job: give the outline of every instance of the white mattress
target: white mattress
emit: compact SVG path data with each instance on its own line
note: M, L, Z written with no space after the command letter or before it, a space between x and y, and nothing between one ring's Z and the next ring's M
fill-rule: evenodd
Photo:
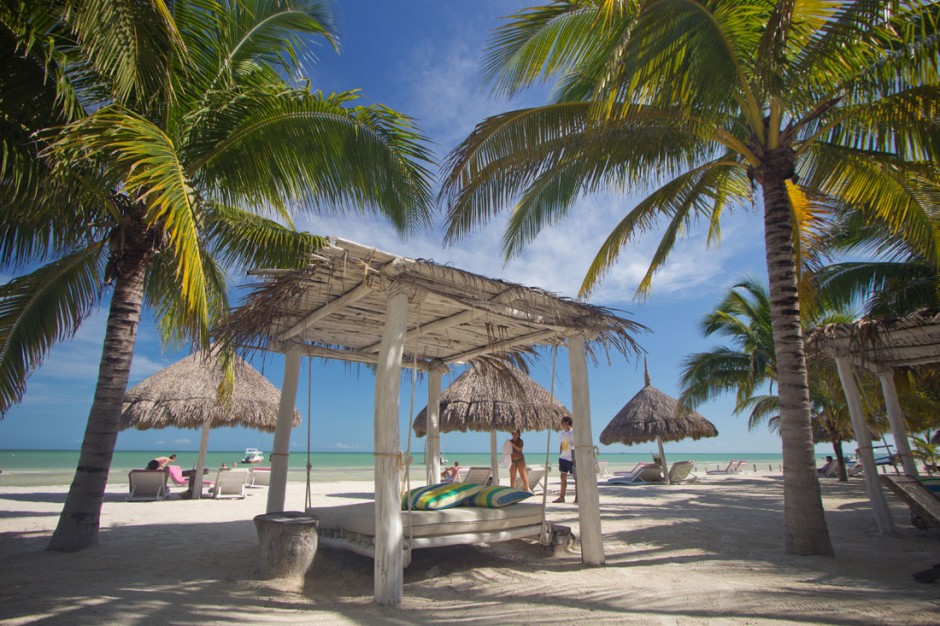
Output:
M401 515L405 536L411 535L416 538L473 533L496 532L522 527L542 524L541 505L536 503L518 503L501 508L467 507L463 506L437 511L402 511ZM330 507L311 507L306 511L320 519L319 530L340 530L370 536L375 536L375 503L371 501L356 504ZM411 527L409 532L409 515Z

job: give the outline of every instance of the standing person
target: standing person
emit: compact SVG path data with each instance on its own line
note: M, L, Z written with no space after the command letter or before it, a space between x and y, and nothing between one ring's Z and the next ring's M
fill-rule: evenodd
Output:
M565 502L568 478L568 474L574 475L574 448L573 433L572 429L573 425L573 419L567 416L562 418L561 425L563 430L560 437L560 449L559 468L561 479L561 483L560 496L553 501L556 503L561 503ZM577 492L573 501L577 504Z
M514 430L510 441L511 447L510 457L511 461L510 470L510 486L516 487L516 475L519 474L522 484L522 488L526 491L531 491L528 480L526 463L523 451L524 444L519 430Z
M146 469L150 470L159 469L163 469L167 465L175 461L177 457L176 458L176 454L172 454L168 457L163 456L157 457L150 461L146 467Z

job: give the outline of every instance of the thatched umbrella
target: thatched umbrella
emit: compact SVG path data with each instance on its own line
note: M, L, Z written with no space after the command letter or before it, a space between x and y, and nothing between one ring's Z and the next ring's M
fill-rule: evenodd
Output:
M696 440L706 437L715 437L718 433L716 427L702 415L692 410L677 416L678 402L651 385L648 371L644 362L645 386L622 408L605 428L599 437L602 444L609 445L615 443L633 444L656 440L658 444L660 458L667 485L669 481L668 468L664 452L663 441L677 441L689 438Z
M243 426L267 432L275 431L281 392L252 366L236 355L234 357L234 386L228 401L220 402L218 394L223 377L223 372L216 358L197 353L186 357L152 375L126 392L120 426L121 430L132 428L143 430L172 427L202 429L200 448L193 488L193 498L200 498L202 477L204 471L209 429L224 426L234 427ZM300 413L294 409L294 427L300 424Z
M496 458L496 432L559 430L561 417L571 417L571 412L547 390L517 368L486 365L476 365L469 368L448 386L440 397L440 432L489 432L491 436L491 462L494 478L498 481L498 470ZM427 406L415 418L413 428L418 437L424 436L427 431Z

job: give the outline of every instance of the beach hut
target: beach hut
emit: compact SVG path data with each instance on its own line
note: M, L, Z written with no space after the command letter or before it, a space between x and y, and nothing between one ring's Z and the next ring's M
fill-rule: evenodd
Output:
M669 475L663 444L664 441L677 441L691 438L695 440L719 435L716 427L703 416L694 410L678 413L678 402L674 399L652 386L646 363L644 361L644 373L645 385L614 417L601 433L600 440L603 444L623 443L628 445L656 440L658 445L659 456L665 479L668 485Z
M491 465L494 481L498 485L497 432L559 430L561 417L572 417L571 412L548 391L517 367L483 364L471 366L450 384L440 397L439 408L439 432L490 432ZM413 428L418 437L427 435L428 406L415 417ZM428 464L428 482L435 482L440 475L431 473L432 466Z
M267 512L284 511L288 451L291 423L288 410L296 395L301 355L374 365L375 371L374 451L375 483L373 558L375 599L381 605L398 605L402 600L406 543L403 532L399 475L402 457L398 422L402 362L428 373L428 407L439 408L441 376L450 367L477 359L531 350L537 346L568 346L575 448L593 463L593 453L586 356L593 350L616 350L629 357L639 352L633 335L647 329L599 307L556 296L543 290L489 278L427 260L411 259L331 236L306 267L295 270L252 270L263 281L217 331L217 336L240 348L274 351L286 355L280 414L275 436ZM596 482L588 481L579 495L580 544L583 564L603 565L604 557ZM439 463L437 422L432 416L428 427L431 464Z
M200 448L193 485L193 498L200 498L208 441L209 430L213 428L241 426L272 433L277 423L281 395L279 390L259 372L238 355L233 355L234 385L230 397L220 402L219 391L223 378L223 371L216 357L200 353L194 353L155 373L126 392L119 427L123 430L132 428L142 430L172 427L201 430ZM296 427L300 422L300 413L294 409L291 423Z

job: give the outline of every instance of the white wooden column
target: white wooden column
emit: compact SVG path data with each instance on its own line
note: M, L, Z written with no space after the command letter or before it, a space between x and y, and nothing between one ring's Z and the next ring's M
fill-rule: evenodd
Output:
M374 596L377 604L389 606L400 605L403 595L403 538L398 456L400 451L399 404L402 362L408 310L408 293L394 286L388 299L385 324L381 341L376 373L374 427L375 508L376 522L374 577Z
M572 405L576 471L577 479L575 484L578 501L579 519L581 538L582 563L586 565L603 565L605 562L599 506L599 500L595 470L596 464L591 424L590 406L585 341L581 335L568 338L569 365L571 381Z
M294 415L299 376L300 362L300 352L298 348L292 346L285 354L285 362L277 422L275 430L271 460L271 471L266 513L281 512L285 510L286 488L288 469L289 448L290 436Z
M204 472L205 470L208 441L210 426L207 420L203 425L201 431L200 447L195 474L192 480L193 487L192 490L192 499L201 499Z
M871 442L871 434L864 416L861 400L851 364L847 357L839 356L836 360L837 368L848 406L858 448L858 454L863 466L863 475L868 496L872 505L879 531L883 534L895 531L893 518L879 483Z
M891 428L897 453L900 456L905 475L919 476L909 443L907 431L896 388L893 377L893 370L888 369L878 372L887 410L887 415Z
M439 483L441 479L441 469L440 460L441 456L440 437L440 399L442 368L433 363L429 371L428 386L427 427L426 457L425 461L428 485Z

